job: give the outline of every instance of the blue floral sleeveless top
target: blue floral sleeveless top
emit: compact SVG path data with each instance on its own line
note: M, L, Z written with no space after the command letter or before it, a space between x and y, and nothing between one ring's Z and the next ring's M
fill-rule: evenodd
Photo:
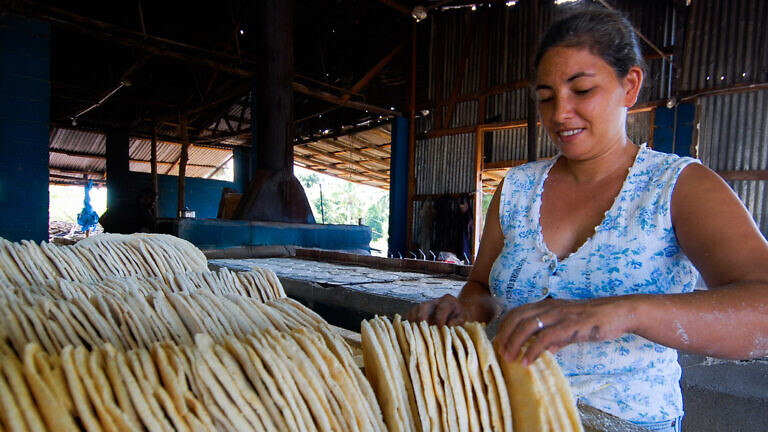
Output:
M671 196L678 177L684 168L697 160L653 151L642 145L639 150L620 192L591 237L576 251L561 261L546 246L539 221L543 186L550 170L560 155L548 161L539 161L513 168L506 174L500 199L500 220L504 238L504 246L491 271L489 282L492 294L503 300L508 308L539 301L549 296L562 299L583 299L634 294L683 293L693 291L699 273L679 248L670 215ZM677 351L632 334L626 334L614 340L573 344L561 350L556 357L565 374L570 380L575 396L587 404L630 421L641 422L662 421L683 415L680 385L681 369L677 361Z

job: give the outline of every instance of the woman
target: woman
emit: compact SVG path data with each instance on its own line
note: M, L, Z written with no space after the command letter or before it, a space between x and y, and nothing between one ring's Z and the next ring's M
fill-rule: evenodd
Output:
M588 404L628 420L659 430L678 430L683 413L676 349L725 358L742 359L768 356L768 245L740 201L719 177L693 159L660 153L632 143L626 134L626 111L635 103L643 81L643 61L631 26L626 19L608 10L585 8L555 23L543 39L537 55L535 88L542 123L560 151L557 157L511 169L496 192L491 203L476 263L458 298L449 296L419 305L408 313L409 320L426 320L438 325L453 325L472 320L489 322L504 308L508 309L495 338L496 350L508 360L517 359L524 344L530 342L521 362L528 364L546 350L554 352L577 397ZM699 272L710 289L692 292Z

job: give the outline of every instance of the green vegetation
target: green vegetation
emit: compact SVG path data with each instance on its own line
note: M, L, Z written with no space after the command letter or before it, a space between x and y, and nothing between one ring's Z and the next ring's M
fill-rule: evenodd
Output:
M388 235L389 201L389 195L388 191L343 180L330 176L313 172L296 166L293 171L304 187L317 223L336 224L358 224L360 220L372 229L372 238L371 247L379 251L373 250L373 254L386 256ZM322 206L320 197L322 192Z

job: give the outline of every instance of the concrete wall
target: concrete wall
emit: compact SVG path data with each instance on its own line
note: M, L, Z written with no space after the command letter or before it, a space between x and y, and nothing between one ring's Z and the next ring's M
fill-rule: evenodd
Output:
M201 249L223 249L241 246L260 246L283 245L344 251L362 254L370 254L371 228L363 225L340 225L245 221L237 220L210 220L198 218L192 219L159 220L158 227L161 232L171 234L189 241Z
M236 183L223 181L187 177L185 181L185 202L190 209L195 211L198 218L216 218L221 195L223 187L228 187L240 191L240 189ZM173 218L177 216L178 176L158 175L158 213L159 217ZM134 199L139 190L143 188L151 188L151 174L130 172L127 177L128 183L125 189L130 199Z
M50 71L49 24L12 15L2 15L0 19L0 236L13 241L28 239L37 241L48 240L48 167L50 86L49 81Z
M745 361L733 361L721 360L703 356L681 353L679 361L683 369L681 384L683 392L685 416L683 422L683 431L768 431L768 359Z

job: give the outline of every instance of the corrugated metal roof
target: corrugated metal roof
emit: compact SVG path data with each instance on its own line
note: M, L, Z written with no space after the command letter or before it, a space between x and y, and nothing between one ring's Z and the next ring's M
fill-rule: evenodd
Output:
M50 140L49 166L53 175L50 181L58 183L82 183L82 173L92 173L91 177L104 178L106 167L106 138L102 133L60 128L53 128ZM189 151L188 167L186 173L186 177L206 177L232 157L232 149L204 147L192 145ZM129 170L137 172L150 172L151 146L150 139L131 138L129 142ZM178 175L178 161L181 150L181 144L158 141L157 148L158 174ZM59 177L65 175L73 177L72 181Z
M296 164L305 168L345 180L364 184L389 190L390 176L391 140L391 125L387 124L376 128L345 135L323 139L294 146L294 160Z

